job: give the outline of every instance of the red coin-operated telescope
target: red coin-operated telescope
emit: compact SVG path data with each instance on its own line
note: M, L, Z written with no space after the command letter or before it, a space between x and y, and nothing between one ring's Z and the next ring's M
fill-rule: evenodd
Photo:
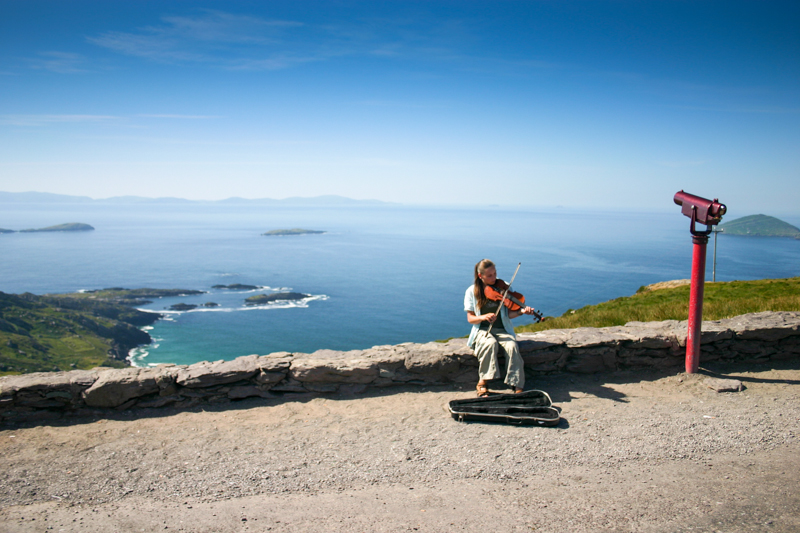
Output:
M709 235L712 231L712 226L719 224L727 209L724 204L719 203L718 199L710 200L687 193L682 190L674 195L674 202L682 207L682 213L691 219L690 231L692 235L693 253L686 351L686 373L696 373L699 367L700 342L701 334L704 281L706 265L706 249ZM696 228L696 224L706 225L706 230L700 232Z

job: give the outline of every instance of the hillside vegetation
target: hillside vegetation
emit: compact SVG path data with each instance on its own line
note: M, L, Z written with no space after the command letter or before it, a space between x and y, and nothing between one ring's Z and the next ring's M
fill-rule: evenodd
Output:
M751 236L760 237L788 237L800 239L800 230L794 226L774 217L760 214L743 217L727 222L718 227L727 235Z
M92 299L86 294L47 296L39 296L28 293L17 295L0 293L0 375L59 370L69 370L74 368L87 369L99 366L123 367L129 350L139 345L148 344L151 340L150 336L138 328L152 323L159 318L159 314L139 311L128 306L106 300Z
M609 301L575 310L569 310L557 318L548 317L545 322L514 328L518 332L531 332L552 329L586 327L604 327L622 325L631 321L687 320L690 285L652 290L643 286L633 296L617 298ZM705 283L703 315L704 320L717 320L752 312L771 311L800 311L800 278Z

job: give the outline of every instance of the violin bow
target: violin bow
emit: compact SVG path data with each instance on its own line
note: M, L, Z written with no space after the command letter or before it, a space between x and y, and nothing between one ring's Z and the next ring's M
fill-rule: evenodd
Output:
M495 320L496 321L499 316L501 314L502 308L512 284L521 266L521 262L519 262L517 267L510 281L507 285L507 287L503 294L502 298L499 305L497 314L498 316ZM493 326L494 322L493 321L487 331L487 336L489 335Z

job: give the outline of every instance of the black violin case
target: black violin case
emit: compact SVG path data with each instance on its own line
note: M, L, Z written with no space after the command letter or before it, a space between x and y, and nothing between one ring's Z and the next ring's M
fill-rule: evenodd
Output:
M552 406L552 400L545 391L532 390L514 394L499 394L481 398L473 398L449 401L449 410L453 418L458 421L492 422L519 425L557 426L560 420L560 412Z

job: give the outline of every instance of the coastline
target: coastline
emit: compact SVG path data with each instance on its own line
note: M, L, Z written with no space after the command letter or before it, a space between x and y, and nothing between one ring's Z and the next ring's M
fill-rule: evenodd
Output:
M490 224L497 212L431 208L288 209L274 210L256 206L190 205L168 210L162 205L109 205L67 207L54 223L71 219L91 221L98 231L68 236L44 233L3 242L9 251L0 269L6 293L63 293L103 287L171 287L208 288L221 283L290 288L305 293L330 295L328 301L311 303L303 313L292 310L269 314L186 314L187 326L166 338L148 359L161 352L180 365L197 361L175 358L179 351L229 359L243 354L287 351L310 352L323 348L345 350L410 341L421 342L466 334L461 304L475 250L461 244L472 237L474 227ZM548 315L561 316L565 311L635 293L638 286L689 275L685 255L691 247L683 227L676 233L673 213L645 217L638 214L573 210L544 212L531 209L513 212L518 224L496 243L510 258L524 263L515 287ZM719 246L717 279L781 278L797 275L797 242L739 241ZM408 272L416 264L442 264L444 298L431 303L430 318L421 319L412 311L430 290L410 281ZM19 205L2 227L38 227L52 220L44 217L53 206ZM331 230L319 238L269 239L258 236L266 229L296 226ZM531 227L537 227L537 247L528 245ZM642 241L639 233L644 223L654 238ZM361 298L365 286L376 289L375 298ZM215 294L207 297L225 307L234 306ZM341 322L354 325L343 339ZM146 306L155 308L183 301L171 298L162 305ZM752 257L745 266L735 257ZM217 326L225 335L208 335ZM205 303L204 296L185 303ZM284 335L288 331L301 331L301 335Z
M295 300L285 300L256 305L221 305L217 307L204 307L200 306L187 310L151 309L142 307L136 308L137 310L150 313L160 313L162 317L144 330L150 335L155 329L157 336L152 341L159 343L165 339L157 335L162 335L159 330L165 326L169 327L166 322L174 323L176 318L186 313L222 313L227 314L243 312L254 312L261 311L265 312L299 308L308 308L311 302L322 302L328 300L329 296L325 294L312 294L304 298ZM158 346L151 343L141 345L131 349L128 353L126 359L131 366L141 368L146 368L164 364L170 364L169 356L155 359L146 360ZM285 288L276 288L264 287L259 289L239 291L228 291L228 294L239 295L259 293L266 291L283 292ZM225 359L230 360L235 359L234 355ZM184 349L184 353L191 353ZM202 362L195 359L193 362Z

